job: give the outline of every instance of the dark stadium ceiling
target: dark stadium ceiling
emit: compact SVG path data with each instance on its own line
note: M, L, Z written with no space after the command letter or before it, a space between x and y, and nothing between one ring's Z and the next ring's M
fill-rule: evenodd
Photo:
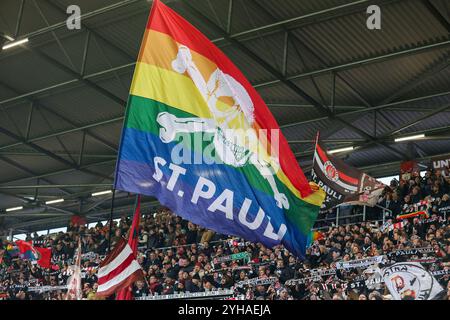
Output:
M401 160L413 158L428 159L432 156L450 153L450 17L450 2L446 0L406 0L376 1L381 8L382 30L369 30L366 26L366 8L375 1L290 0L174 0L163 1L196 26L218 45L244 73L261 94L275 116L305 172L310 171L314 135L319 130L329 149L354 145L355 151L343 155L347 162L378 176L396 174ZM91 197L92 192L108 189L112 182L123 116L134 65L152 1L139 0L0 0L0 32L15 39L30 38L26 44L0 52L0 229L6 231L12 227L15 233L63 225L71 214L80 212L93 221L109 214L111 195ZM82 30L68 30L66 26L66 8L73 4L79 5L82 12ZM127 194L117 194L117 214L132 212L133 197ZM395 144L393 138L426 132L426 139ZM45 206L45 201L61 198L67 199L61 203ZM6 208L24 206L22 211L5 212ZM145 198L145 202L154 204L153 199Z

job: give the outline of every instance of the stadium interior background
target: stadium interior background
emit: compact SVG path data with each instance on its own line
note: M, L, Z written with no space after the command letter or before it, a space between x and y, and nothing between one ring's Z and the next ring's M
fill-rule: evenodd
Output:
M450 91L448 1L383 1L382 30L368 30L365 26L367 4L363 1L209 1L192 1L164 1L195 25L228 55L257 89L273 113L305 173L310 171L314 147L313 142L318 129L329 150L352 145L356 150L343 155L345 161L378 178L398 175L400 161L407 159L427 160L436 155L450 153ZM4 50L0 55L1 134L0 139L0 216L3 233L12 228L14 234L64 227L70 214L81 213L92 223L109 215L110 196L92 197L91 193L107 190L112 183L124 111L134 66L151 3L144 1L78 1L84 15L81 30L68 30L63 22L67 17L65 10L71 1L26 1L21 11L21 1L7 0L1 2L0 32L30 38L26 46ZM118 193L115 204L117 219L124 212L130 212L135 200L127 194ZM425 132L425 139L395 143L393 138ZM45 201L65 198L63 203L45 206ZM5 212L6 208L24 206L21 212ZM156 200L146 197L142 203L147 207Z
M256 88L272 112L305 174L311 172L315 135L318 130L327 149L353 147L353 151L340 153L339 158L388 184L394 178L398 179L400 163L407 160L417 160L423 175L433 157L450 155L450 31L449 2L445 0L381 0L376 2L382 9L382 26L380 30L369 30L366 26L368 1L314 0L163 0L165 4L174 9L200 30L232 60ZM107 222L111 209L111 190L125 108L135 64L152 1L142 0L25 0L1 0L0 5L0 30L5 44L7 37L30 40L26 44L0 51L0 235L4 238L25 239L27 234L35 232L40 236L67 230L71 215L82 215L90 227ZM114 219L118 222L123 215L132 216L135 197L125 192L115 192ZM66 8L74 2L82 8L81 30L68 30ZM155 198L145 196L141 199L145 214L153 214L160 206ZM396 142L395 139L424 134L419 139ZM367 214L361 207L355 214Z

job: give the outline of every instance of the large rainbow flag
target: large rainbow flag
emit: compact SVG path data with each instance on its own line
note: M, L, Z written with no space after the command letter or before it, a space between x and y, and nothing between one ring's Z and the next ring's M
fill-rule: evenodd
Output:
M154 196L178 215L195 223L223 234L239 236L271 247L282 243L299 258L304 255L311 229L325 196L324 192L306 179L269 109L250 83L233 63L197 29L168 7L156 0L153 4L135 70L126 112L116 171L115 189Z

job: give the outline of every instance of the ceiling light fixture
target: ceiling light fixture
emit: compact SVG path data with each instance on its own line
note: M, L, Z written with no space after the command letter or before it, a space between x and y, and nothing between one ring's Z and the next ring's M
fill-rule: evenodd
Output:
M7 208L6 211L7 212L22 210L23 208L23 206L19 206L17 207Z
M394 142L400 142L404 141L415 140L420 139L425 137L425 134L417 134L419 135L408 136L399 138L395 138Z
M107 191L103 191L92 193L92 195L93 197L103 195L112 193L112 191L110 190L105 190Z
M3 50L5 50L9 49L13 47L15 47L28 42L29 40L28 38L24 38L24 39L19 40L7 43L7 44L2 47Z
M350 151L354 150L354 147L352 146L348 147L345 147L337 149L331 150L330 150L326 153L331 154L343 152Z
M45 202L46 205L58 203L64 202L64 199L61 198L61 199L52 200L48 201Z

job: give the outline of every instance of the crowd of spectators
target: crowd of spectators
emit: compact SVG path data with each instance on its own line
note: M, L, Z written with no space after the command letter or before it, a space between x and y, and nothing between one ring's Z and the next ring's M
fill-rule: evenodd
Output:
M429 217L412 217L401 229L383 228L377 212L367 218L374 221L355 222L344 225L322 225L321 237L308 248L304 260L297 259L281 246L273 248L218 234L188 222L163 207L154 212L143 212L139 230L139 253L137 258L144 271L145 279L134 284L132 290L135 297L186 292L200 292L218 289L234 289L234 297L261 300L319 299L348 300L379 300L392 298L383 281L357 287L351 286L351 282L376 276L379 268L354 268L320 276L313 276L313 270L332 270L336 262L353 260L383 255L402 249L433 247L433 253L428 255L431 259L422 264L430 271L450 269L450 212L449 193L450 177L447 171L427 171L423 177L414 173L409 180L399 182L393 181L380 200L381 205L390 209L392 213L385 219L388 223L395 220L405 206L423 200L430 200ZM70 224L65 232L47 236L29 235L27 240L32 240L40 245L52 248L52 269L45 270L33 263L16 256L10 256L5 248L14 244L5 240L0 243L2 259L0 270L0 299L42 299L59 300L64 299L65 289L35 291L38 286L62 286L67 284L69 270L80 236L82 247L82 275L83 299L96 299L97 280L96 271L110 244L114 246L121 237L126 237L131 224L131 217L123 216L119 222L114 221L111 240L109 236L109 225L100 223L90 229L85 225ZM435 277L444 290L439 299L450 299L449 274ZM273 278L277 281L267 284L238 286L240 281L256 278ZM234 260L219 262L218 258L247 251L249 259ZM423 259L422 255L412 255L401 259ZM290 283L285 281L302 278L307 279L297 283Z
M412 172L409 177L401 180L393 179L390 183L384 190L380 198L376 207L368 207L345 205L341 206L338 210L335 208L326 212L321 213L318 218L317 227L327 227L336 224L337 213L341 218L339 218L340 224L346 224L360 221L365 209L365 216L367 220L381 220L394 219L403 213L411 206L418 203L422 200L429 202L430 208L430 212L442 216L446 211L450 212L450 200L449 196L450 192L450 168L445 168L441 170L426 170L421 177L420 172Z

